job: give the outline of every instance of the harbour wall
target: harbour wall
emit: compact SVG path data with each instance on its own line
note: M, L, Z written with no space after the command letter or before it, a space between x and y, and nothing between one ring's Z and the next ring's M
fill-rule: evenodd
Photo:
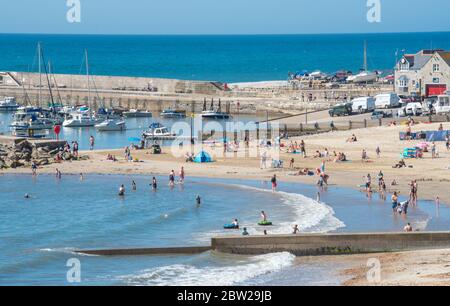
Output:
M218 100L222 100L222 105L229 104L231 113L254 113L259 111L263 112L295 114L306 109L311 110L326 109L335 104L341 102L344 97L373 96L380 93L393 91L392 86L379 84L364 86L347 85L341 88L333 89L318 87L298 89L289 86L269 85L261 87L257 84L241 86L230 85L226 91L223 83L211 81L196 81L154 78L107 76L90 76L90 95L88 88L87 77L82 75L55 74L49 77L53 96L56 103L62 102L66 105L88 105L94 108L101 106L112 108L133 108L158 112L166 108L181 109L191 112L198 112L202 110L204 98L209 102L214 98L216 107ZM38 73L16 72L0 72L0 97L7 96L13 96L22 104L28 104L40 106L46 106L51 101L46 75L41 75L41 81Z
M413 233L361 233L349 234L345 233L323 234L285 235L226 237L212 238L212 249L219 252L246 255L255 255L278 252L289 252L297 256L330 255L368 253L406 251L413 250L446 248L450 248L450 232L417 232Z

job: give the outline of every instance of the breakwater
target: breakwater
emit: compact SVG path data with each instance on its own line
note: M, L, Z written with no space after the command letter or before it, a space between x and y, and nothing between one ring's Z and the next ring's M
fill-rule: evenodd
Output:
M235 254L252 255L264 254L278 252L289 252L298 256L323 255L332 255L366 253L405 251L414 250L448 248L450 247L450 232L416 232L412 233L341 233L319 234L289 235L256 236L250 237L220 237L212 239L212 249L216 251Z

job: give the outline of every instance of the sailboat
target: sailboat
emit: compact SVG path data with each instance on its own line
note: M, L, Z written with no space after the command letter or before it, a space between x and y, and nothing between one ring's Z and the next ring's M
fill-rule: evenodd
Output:
M364 67L360 73L355 75L352 75L347 78L347 82L352 83L368 83L375 82L378 78L378 74L375 72L368 71L367 58L367 44L365 41L364 48Z
M95 126L97 122L95 118L91 114L90 108L88 112L78 110L69 114L69 116L64 120L63 125L65 127L69 127L73 128L78 127L91 127ZM89 51L85 50L86 73L87 77L88 95L88 105L90 102L90 97L91 89L90 91L89 72L88 52Z

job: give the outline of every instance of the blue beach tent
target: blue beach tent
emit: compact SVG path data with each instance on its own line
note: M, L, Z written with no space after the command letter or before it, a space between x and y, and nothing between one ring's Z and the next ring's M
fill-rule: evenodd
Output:
M207 152L203 151L202 151L194 158L194 162L197 163L209 163L213 161L211 157Z

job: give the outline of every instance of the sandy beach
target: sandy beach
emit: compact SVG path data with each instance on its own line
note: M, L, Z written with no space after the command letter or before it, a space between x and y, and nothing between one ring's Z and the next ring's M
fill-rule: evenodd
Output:
M423 200L434 200L438 195L443 203L450 204L450 195L446 190L450 181L450 152L446 152L445 143L441 142L436 143L440 157L432 160L431 153L425 153L424 158L406 160L407 168L397 169L391 167L400 160L400 155L404 148L414 146L419 141L399 141L399 133L406 130L406 126L396 126L392 127L381 127L355 130L348 132L334 132L290 139L285 142L305 140L308 158L292 154L280 152L280 159L284 161L284 169L260 169L260 157L221 157L215 158L215 162L207 164L186 163L184 157L175 158L171 153L170 149L163 149L163 154L159 155L150 154L148 150L132 151L133 158L137 158L141 162L126 162L123 150L84 151L79 154L90 156L88 160L62 163L45 166L39 169L39 173L54 173L55 168L59 168L63 174L95 173L100 174L127 174L168 175L172 168L177 173L183 165L187 176L260 180L268 180L276 173L279 181L294 182L309 184L316 184L317 176L295 176L299 169L308 168L312 170L319 168L323 158L312 158L317 149L322 152L327 148L331 155L333 151L345 153L349 161L335 163L332 156L326 161L326 173L330 176L329 185L356 188L365 183L365 177L369 172L375 180L380 169L384 173L388 191L399 191L401 195L409 195L409 181L417 179L419 187L419 198ZM412 131L437 130L439 124L419 124L412 127ZM29 168L2 170L0 173L31 173ZM217 145L215 149L205 145L204 150L213 154L223 152L222 147ZM360 157L363 149L368 152L369 160L363 162ZM359 141L352 143L345 142L354 133ZM106 160L108 154L115 155L118 161L114 162ZM377 158L375 151L378 145L381 150L381 158ZM294 169L289 169L289 160L294 157ZM186 148L177 153L181 155L191 148ZM444 123L444 129L450 129L450 123ZM393 179L397 182L397 186L389 186Z

